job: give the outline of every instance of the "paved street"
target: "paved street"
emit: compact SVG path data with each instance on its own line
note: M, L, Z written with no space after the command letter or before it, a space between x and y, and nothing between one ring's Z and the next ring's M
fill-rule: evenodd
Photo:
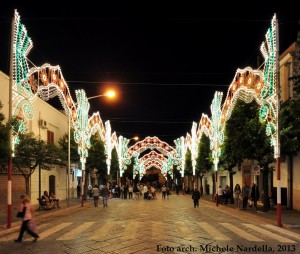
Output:
M60 254L87 253L91 254L102 253L136 253L140 254L157 253L300 253L300 233L272 225L262 218L254 216L246 212L224 206L216 207L212 202L201 199L199 208L194 208L190 195L181 196L171 195L170 199L163 200L159 197L155 200L132 200L110 199L107 208L102 207L100 202L99 207L94 207L91 201L87 202L83 208L79 206L75 209L63 209L54 213L52 217L38 217L38 229L40 236L40 241L32 243L32 238L25 234L22 244L13 241L17 236L17 231L9 231L5 234L0 235L0 253L8 254L23 253L53 253Z

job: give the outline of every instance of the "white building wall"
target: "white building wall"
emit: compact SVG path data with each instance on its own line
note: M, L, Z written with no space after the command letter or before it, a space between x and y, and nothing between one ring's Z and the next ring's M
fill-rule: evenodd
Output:
M54 143L58 146L58 140L66 133L68 133L68 118L62 113L40 98L38 98L33 104L35 113L32 120L25 120L27 129L29 132L33 132L37 138L40 134L41 139L47 141L47 132L48 130L54 133ZM61 200L67 199L67 181L66 166L55 166L49 171L41 169L41 195L45 190L49 191L49 175L55 175L55 192L57 197ZM9 101L9 78L7 75L0 71L0 100L3 105L2 111L5 115L8 121ZM37 199L39 194L39 172L38 167L31 176L31 199L33 204L38 203ZM76 192L77 179L70 173L70 194L72 198ZM41 118L47 122L47 129L40 126L39 121Z
M3 105L1 112L3 112L6 117L8 116L9 112L9 78L7 75L0 71L0 101Z

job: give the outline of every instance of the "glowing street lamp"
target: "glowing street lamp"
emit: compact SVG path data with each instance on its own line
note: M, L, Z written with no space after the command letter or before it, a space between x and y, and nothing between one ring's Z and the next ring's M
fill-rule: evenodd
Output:
M110 90L108 91L103 94L98 95L86 98L88 99L86 100L88 100L101 97L107 97L111 98L115 97L116 93L114 92L116 91Z
M132 138L128 140L133 140L138 141L139 139L139 137L137 136L135 136Z

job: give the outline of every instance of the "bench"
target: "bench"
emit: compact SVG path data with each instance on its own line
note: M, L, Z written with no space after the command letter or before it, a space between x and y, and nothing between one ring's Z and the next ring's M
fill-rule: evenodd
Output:
M41 198L37 198L37 199L39 203L39 208L36 210L41 210L44 209L42 210L47 210L46 204L45 200L44 200Z

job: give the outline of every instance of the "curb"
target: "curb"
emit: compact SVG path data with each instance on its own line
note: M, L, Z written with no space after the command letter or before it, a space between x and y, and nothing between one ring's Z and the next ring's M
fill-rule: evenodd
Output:
M222 210L221 211L225 212L226 210L226 214L230 209L230 213L232 216L236 216L241 217L241 216L245 217L245 214L249 219L249 216L258 220L266 222L276 226L288 229L291 229L300 228L300 225L296 224L281 223L283 224L280 226L277 225L277 219L275 218L267 218L263 216L260 216L259 214L264 212L258 211L254 213L249 210L246 212L242 213L241 214L239 209L237 210L230 206L222 205ZM215 201L203 198L202 200L211 205L215 205ZM233 214L232 211L239 211L238 215L234 212Z

